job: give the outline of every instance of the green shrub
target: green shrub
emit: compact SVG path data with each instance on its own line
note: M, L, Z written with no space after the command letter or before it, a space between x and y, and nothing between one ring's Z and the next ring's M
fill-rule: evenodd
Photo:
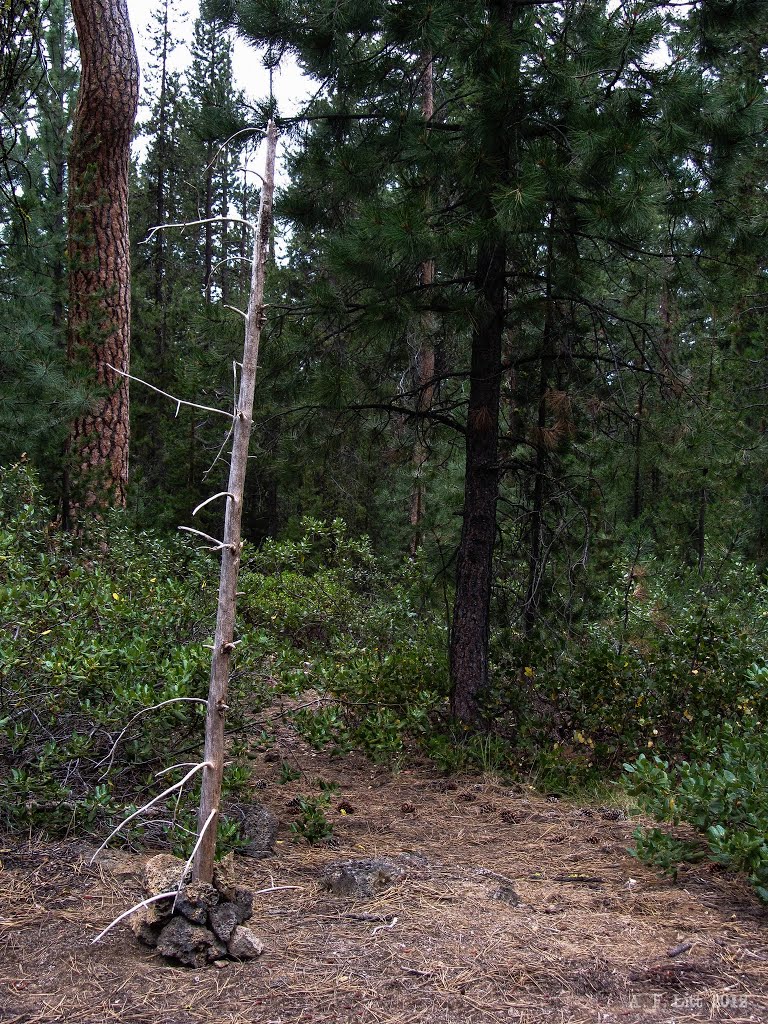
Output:
M409 741L422 737L447 698L446 631L433 615L420 609L420 567L410 562L387 574L373 555L368 539L351 540L341 520L329 524L304 518L300 539L268 543L259 551L248 551L241 580L244 644L256 636L279 652L271 661L282 688L296 695L312 687L324 696L322 706L300 710L291 717L299 733L316 748L330 747L338 754L357 746L381 764L400 760Z
M178 539L133 533L125 515L114 512L91 524L79 540L56 530L34 474L24 463L0 471L0 802L5 825L39 827L54 832L97 827L101 819L115 815L125 800L134 798L135 787L148 784L147 770L166 766L176 750L202 739L202 705L186 701L135 717L142 710L174 698L206 697L210 657L203 644L213 630L215 597L215 563L203 559ZM109 759L111 745L126 724L127 731L112 763Z
M721 722L752 714L765 721L768 716L768 687L755 685L748 666L768 657L768 592L757 570L733 560L709 578L671 573L652 561L638 578L629 578L626 570L615 570L619 583L595 598L594 621L583 623L570 635L525 638L510 631L497 631L494 637L496 688L489 696L487 715L503 729L509 731L531 764L548 750L551 763L566 776L583 777L595 769L611 771L643 750L668 756L688 755L693 734L712 735Z
M644 810L662 822L691 825L702 838L698 845L685 844L658 829L636 832L638 857L674 872L678 863L704 856L729 868L746 873L761 900L768 902L768 739L762 721L751 719L742 724L724 723L711 738L698 737L693 743L694 757L676 764L654 757L640 756L634 763L625 765L628 790ZM752 680L765 680L766 670L756 667L752 674Z

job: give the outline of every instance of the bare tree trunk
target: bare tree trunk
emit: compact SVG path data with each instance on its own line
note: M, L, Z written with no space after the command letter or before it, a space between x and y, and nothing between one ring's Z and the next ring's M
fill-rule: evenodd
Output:
M75 503L86 507L125 506L128 477L129 429L128 379L108 368L107 364L127 373L130 359L130 266L128 220L128 174L131 136L138 103L139 69L125 0L71 0L80 49L82 72L69 159L69 300L68 355L72 362L85 365L94 372L102 393L88 413L74 421L69 435L69 460Z
M234 634L237 582L240 564L242 507L252 419L260 338L264 315L264 284L271 228L277 134L274 122L270 121L267 132L267 160L261 199L259 227L254 241L252 274L238 404L234 424L223 543L216 630L213 651L206 723L205 753L198 824L199 830L203 830L213 813L213 818L198 847L193 864L193 879L208 882L212 880L216 842L216 830L222 786L224 755L224 723Z

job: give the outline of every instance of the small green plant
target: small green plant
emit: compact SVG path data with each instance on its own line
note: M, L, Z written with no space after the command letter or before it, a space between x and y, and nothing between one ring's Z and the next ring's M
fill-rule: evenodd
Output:
M279 775L279 783L283 785L287 784L300 778L301 772L289 763L290 762L283 761L280 766Z
M466 746L452 731L448 732L435 731L427 733L423 738L422 747L438 770L448 775L457 773L467 769L468 763Z
M315 845L330 837L333 832L333 826L326 816L325 811L330 805L330 794L324 792L320 797L303 796L297 797L297 805L301 813L299 818L291 824L290 829L295 836L305 839L310 845Z
M248 785L250 781L252 773L250 766L241 761L236 761L225 766L223 784L224 793L235 793L242 792Z
M455 726L445 731L431 730L424 735L421 741L422 747L439 770L451 774L462 771L479 772L490 775L502 776L512 773L515 763L515 752L511 744L502 737L489 733L473 733Z

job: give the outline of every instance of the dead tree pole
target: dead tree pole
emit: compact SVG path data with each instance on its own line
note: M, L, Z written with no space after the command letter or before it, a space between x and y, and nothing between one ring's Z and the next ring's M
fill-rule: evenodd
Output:
M203 769L198 824L199 833L205 830L194 857L192 875L194 881L212 881L216 844L216 831L222 787L224 760L224 726L229 678L233 651L237 588L241 551L241 524L244 487L251 430L260 339L264 318L264 286L271 231L277 132L274 122L270 121L267 130L267 157L261 197L258 229L254 240L251 285L247 315L239 396L234 420L229 480L227 489L224 536L221 545L221 566L217 618L207 707L204 760L208 765Z

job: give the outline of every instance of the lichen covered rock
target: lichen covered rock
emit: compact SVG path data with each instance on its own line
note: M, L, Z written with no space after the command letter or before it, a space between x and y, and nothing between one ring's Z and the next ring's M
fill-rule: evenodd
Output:
M144 886L149 896L153 896L165 892L176 892L180 885L185 864L182 860L169 854L159 854L148 860L144 866L143 877Z
M356 859L331 863L323 869L320 880L322 885L340 896L363 898L369 898L403 880L406 873L400 866L386 859L368 858Z

